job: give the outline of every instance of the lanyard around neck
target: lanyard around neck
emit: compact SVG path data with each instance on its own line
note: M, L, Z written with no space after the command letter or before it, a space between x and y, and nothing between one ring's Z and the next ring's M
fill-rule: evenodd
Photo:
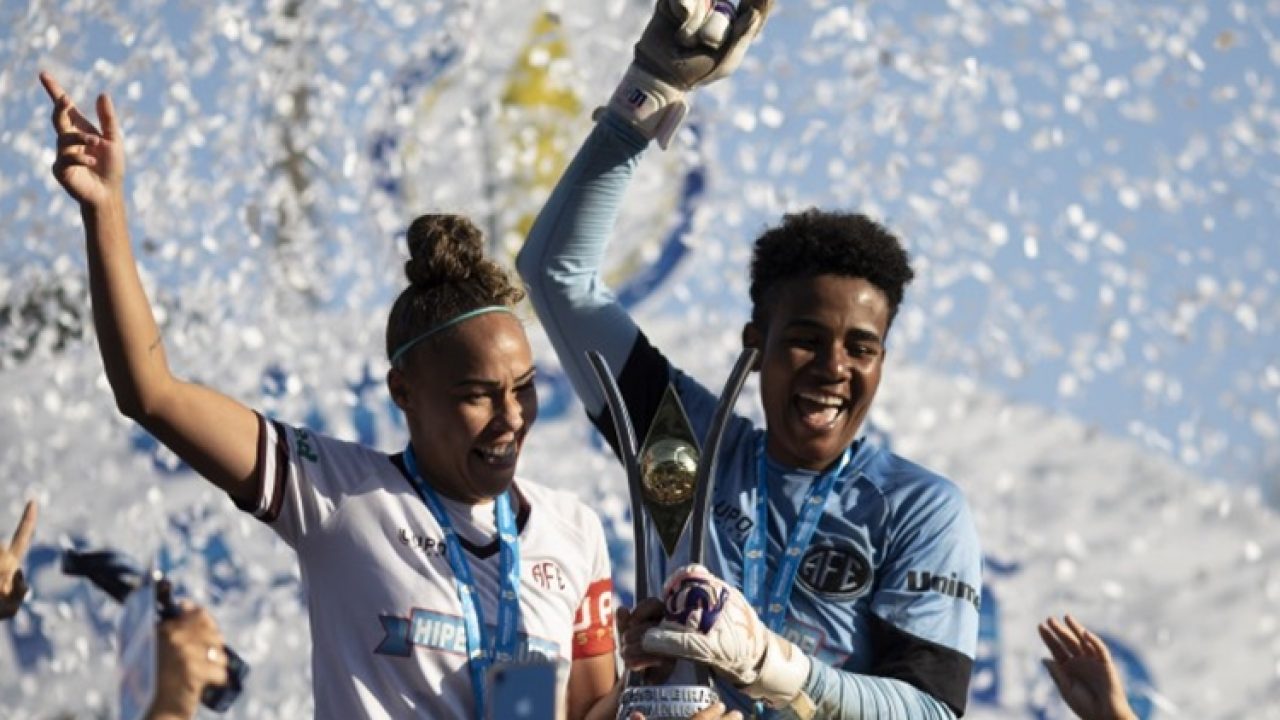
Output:
M782 632L791 593L806 549L811 541L829 498L844 478L844 471L853 457L853 447L846 448L834 469L822 474L813 481L798 513L796 522L787 540L772 586L769 590L766 604L764 591L766 568L765 551L767 547L768 507L767 463L765 449L765 433L761 433L757 445L757 485L755 503L755 524L746 542L743 561L744 595L763 622L773 632Z
M507 662L515 657L518 642L520 567L518 533L508 490L494 499L500 550L500 586L496 639L491 641L487 634L479 595L470 566L445 507L435 491L422 479L411 444L404 452L404 462L413 485L444 533L447 558L455 579L463 615L468 663L475 704L475 717L479 720L485 719L485 679L488 668L495 662Z

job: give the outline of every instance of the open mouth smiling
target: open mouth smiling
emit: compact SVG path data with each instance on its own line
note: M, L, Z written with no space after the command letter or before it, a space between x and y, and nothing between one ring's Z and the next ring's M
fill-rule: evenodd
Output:
M803 423L810 428L817 430L824 430L832 428L848 411L851 405L849 399L836 395L819 392L799 392L793 398L793 405Z

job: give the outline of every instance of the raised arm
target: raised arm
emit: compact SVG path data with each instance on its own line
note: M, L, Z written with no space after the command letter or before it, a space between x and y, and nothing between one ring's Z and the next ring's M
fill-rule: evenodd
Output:
M534 224L516 263L531 301L579 398L593 418L604 408L604 399L596 385L585 355L589 349L602 352L615 373L621 372L640 332L601 277L601 266L624 194L648 140L619 119L607 114L592 132L560 180Z
M140 424L206 478L238 500L249 501L255 494L250 482L257 455L258 419L252 410L221 394L174 377L169 369L160 333L139 277L127 227L124 191L125 157L123 135L110 98L100 94L96 107L100 128L86 118L52 76L45 72L39 76L53 104L52 123L57 135L57 157L52 174L79 205L86 233L86 253L94 324L105 371L119 410Z
M660 364L666 370L665 361L652 352L633 357L641 333L601 279L602 260L626 190L644 148L655 138L665 148L686 113L686 93L728 75L740 64L747 49L761 29L771 7L771 0L744 0L728 40L715 49L693 41L713 7L702 0L656 0L654 14L635 47L635 56L600 120L564 174L540 214L516 263L534 306L580 399L592 417L598 417L605 405L584 355L588 349L602 352L615 374L623 374L629 363Z

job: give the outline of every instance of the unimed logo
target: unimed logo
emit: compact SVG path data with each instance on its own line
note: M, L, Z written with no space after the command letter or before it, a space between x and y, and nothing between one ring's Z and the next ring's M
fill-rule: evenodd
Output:
M976 609L980 609L981 603L980 593L972 586L957 579L955 573L945 576L925 571L909 571L907 579L908 590L912 592L935 592L957 598L971 603Z

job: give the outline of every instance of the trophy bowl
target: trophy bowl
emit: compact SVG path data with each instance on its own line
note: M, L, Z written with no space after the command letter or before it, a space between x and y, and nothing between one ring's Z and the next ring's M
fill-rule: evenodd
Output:
M658 504L669 506L691 501L695 490L697 478L698 451L693 445L678 438L663 438L644 450L641 461L641 473L644 495Z

